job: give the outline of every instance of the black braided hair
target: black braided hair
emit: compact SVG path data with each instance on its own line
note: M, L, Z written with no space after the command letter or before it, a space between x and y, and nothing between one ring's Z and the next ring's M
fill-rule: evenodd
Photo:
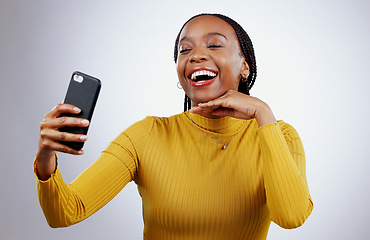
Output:
M245 94L250 95L249 91L254 84L257 74L257 69L255 56L252 42L250 38L246 32L237 22L230 18L224 15L216 14L203 13L192 17L187 21L185 22L177 36L175 43L174 50L174 59L175 63L177 62L179 38L182 31L186 24L193 19L200 16L208 15L217 17L223 20L228 23L232 27L235 32L243 55L245 59L249 66L250 73L247 79L242 79L239 83L238 91ZM189 97L185 93L184 107L184 111L188 111L191 107L191 101Z

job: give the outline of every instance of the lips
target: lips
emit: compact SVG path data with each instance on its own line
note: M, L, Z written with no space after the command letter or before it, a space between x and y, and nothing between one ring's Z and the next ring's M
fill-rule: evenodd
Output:
M205 68L196 68L191 71L191 72L187 77L190 82L192 86L199 87L207 86L213 83L218 75L217 71L211 69Z

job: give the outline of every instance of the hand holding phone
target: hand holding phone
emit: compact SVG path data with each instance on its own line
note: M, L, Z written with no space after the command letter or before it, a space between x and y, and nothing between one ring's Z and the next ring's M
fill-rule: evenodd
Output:
M80 150L87 139L87 131L101 86L100 80L79 72L75 72L72 76L65 99L64 104L59 104L44 116L44 120L40 124L40 134L38 151L36 155L36 160L37 174L41 180L47 180L56 169L56 160L55 156L56 152L61 152L78 155L83 154L83 150ZM67 131L72 133L64 132Z
M75 71L72 75L65 98L64 103L73 105L81 109L80 113L76 114L67 113L61 115L63 116L87 119L90 123L93 113L98 97L101 87L101 81L96 78L80 72ZM65 127L58 130L63 132L67 132L75 134L81 134L86 135L88 131L88 126L86 127ZM75 142L61 141L61 143L72 148L76 150L82 149L84 142Z

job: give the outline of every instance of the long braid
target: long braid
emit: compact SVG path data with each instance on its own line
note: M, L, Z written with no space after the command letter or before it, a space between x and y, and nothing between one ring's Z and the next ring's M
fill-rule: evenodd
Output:
M193 19L200 16L208 15L215 16L223 20L229 24L234 30L238 39L239 44L243 55L245 59L248 64L250 69L249 68L250 73L245 82L242 78L239 84L238 91L248 95L250 95L249 92L253 85L257 76L257 67L256 62L253 45L251 39L243 28L236 22L232 19L226 16L219 14L210 14L204 13L192 17L188 21L184 23L176 39L174 49L174 61L177 63L179 38L182 31L186 24ZM184 107L184 111L190 110L191 106L191 101L185 93Z

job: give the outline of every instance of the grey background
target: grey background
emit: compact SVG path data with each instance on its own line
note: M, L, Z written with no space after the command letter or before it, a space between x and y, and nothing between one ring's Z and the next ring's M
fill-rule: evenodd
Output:
M113 138L130 125L148 115L169 116L182 111L183 92L176 87L177 77L173 60L173 44L179 29L188 18L202 12L218 12L228 15L237 21L246 29L253 41L257 57L258 75L252 94L267 102L277 117L293 125L300 134L306 151L308 184L315 204L313 213L302 227L294 230L284 230L272 223L268 239L366 239L370 233L368 226L369 205L370 199L368 170L370 166L368 154L369 132L369 82L370 2L357 0L265 1L198 1L100 1L0 0L0 131L1 135L0 200L0 239L141 239L143 226L141 214L141 200L132 182L104 208L82 223L63 229L52 229L48 227L38 203L32 164L37 149L39 126L45 113L63 100L71 72L78 70L100 78L104 83L92 122L84 156L74 157L60 154L60 168L66 182L70 182L94 161Z

